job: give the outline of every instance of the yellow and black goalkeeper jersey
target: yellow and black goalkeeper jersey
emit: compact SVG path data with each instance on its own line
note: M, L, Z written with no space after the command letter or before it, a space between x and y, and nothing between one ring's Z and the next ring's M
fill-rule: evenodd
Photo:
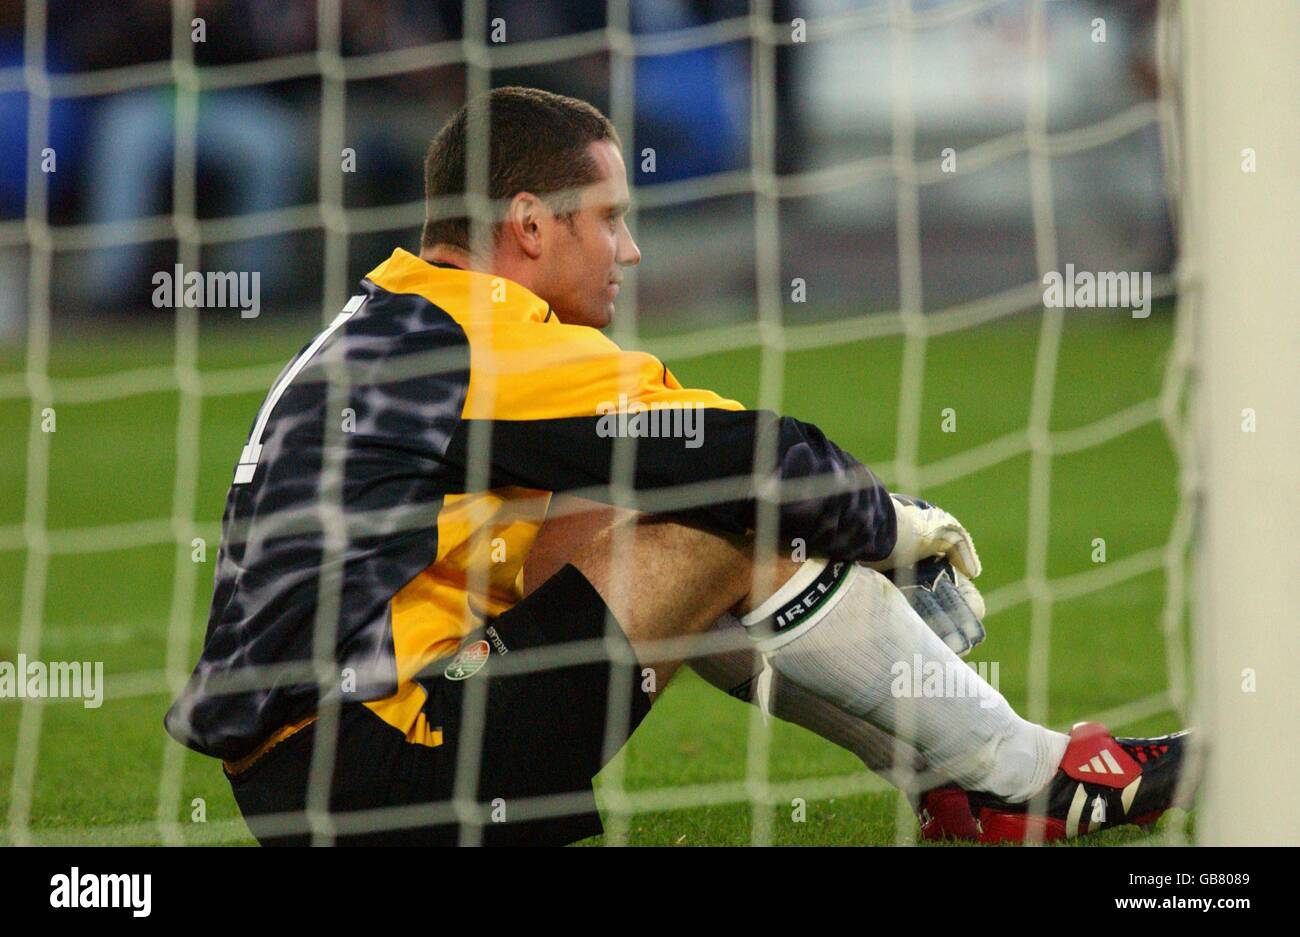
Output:
M421 713L426 691L412 678L432 661L455 650L463 636L520 601L523 563L546 513L550 492L571 491L609 501L612 481L627 483L629 466L614 470L614 447L620 435L636 435L629 477L646 504L723 532L744 533L755 524L756 464L785 482L778 516L781 541L803 538L810 553L844 559L879 559L891 552L896 522L888 492L874 475L810 424L743 407L706 390L684 389L652 355L623 350L594 328L560 324L544 301L516 283L484 274L432 265L400 249L368 275L338 317L287 365L263 402L238 463L225 507L213 598L202 657L164 721L171 736L201 752L236 762L315 713L322 685L312 653L336 663L340 699L362 702L414 743L437 745L441 737ZM655 431L643 414L697 407L693 436ZM673 486L694 486L694 501L664 502Z

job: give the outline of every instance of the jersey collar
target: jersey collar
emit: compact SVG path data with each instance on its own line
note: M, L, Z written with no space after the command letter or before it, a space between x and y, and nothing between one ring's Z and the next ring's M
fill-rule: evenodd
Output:
M485 311L495 321L546 321L550 315L550 305L525 287L509 279L441 264L432 264L398 247L389 257L367 274L366 279L388 292L420 295L459 320L473 318L476 309Z

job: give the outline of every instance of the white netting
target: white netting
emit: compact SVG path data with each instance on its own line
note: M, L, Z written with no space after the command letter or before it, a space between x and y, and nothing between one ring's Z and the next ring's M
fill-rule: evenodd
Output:
M628 1L609 0L606 29L496 47L477 37L349 58L341 55L341 0L318 4L318 52L221 67L196 67L188 25L195 14L193 0L174 0L171 60L86 74L49 74L45 67L45 2L26 4L25 66L0 70L0 92L23 90L29 95L26 219L0 223L0 247L28 250L26 363L23 372L0 376L0 401L30 402L23 523L0 526L0 551L24 553L17 651L39 659L51 557L168 545L177 547L164 670L111 674L108 700L179 692L197 656L192 617L201 569L188 557L192 538L220 539L218 517L198 513L199 437L204 400L264 391L280 365L200 369L198 310L176 309L174 363L81 378L51 378L51 271L55 253L175 238L183 267L199 269L201 247L310 228L324 230L324 321L331 319L348 298L348 238L421 222L423 202L348 210L336 159L345 142L347 82L463 64L469 93L488 89L493 69L544 64L596 52L609 52L611 117L628 141L635 110L635 57L737 42L749 43L751 59L750 167L643 188L634 195L639 209L697 204L726 195L753 197L757 323L716 326L658 339L653 349L670 363L739 348L760 348L759 408L781 409L785 353L895 336L903 339L895 456L887 463L856 453L894 488L918 493L1024 455L1030 459L1025 576L986 595L994 632L998 613L1026 604L1030 611L1027 719L1046 720L1053 605L1161 570L1166 578L1164 624L1167 688L1091 717L1116 726L1188 705L1184 644L1184 567L1195 507L1183 402L1192 348L1187 313L1179 311L1161 393L1085 425L1057 432L1050 427L1066 311L1049 307L1041 317L1027 426L945 458L923 464L919 455L927 342L1041 306L1043 274L1059 268L1058 232L1069 220L1057 217L1051 192L1054 159L1085 154L1153 126L1173 141L1176 106L1168 74L1169 20L1163 8L1159 20L1161 94L1070 131L1049 131L1048 1L1029 1L1028 109L1024 126L961 150L963 174L1028 157L1037 279L937 310L923 301L921 191L952 183L937 154L917 152L911 84L916 35L1005 5L994 0L912 3L902 0L807 17L806 42L818 43L871 30L889 29L893 83L890 152L800 173L777 172L776 50L794 42L790 22L777 22L770 0L754 0L750 14L671 32L633 34ZM47 177L38 168L53 99L168 87L176 90L173 212L132 221L52 227L47 221ZM317 203L202 221L196 214L196 132L198 93L300 77L320 78L320 189ZM103 403L162 391L179 395L171 516L91 527L47 528L51 434L40 431L41 413L50 406ZM1047 568L1053 458L1099 446L1153 423L1163 427L1180 463L1178 508L1165 543L1079 574L1050 579ZM780 267L782 201L852 191L890 183L897 213L898 309L810 323L786 323ZM625 842L636 813L735 803L752 804L752 842L770 843L772 806L888 789L870 774L776 782L770 778L770 728L753 712L744 780L629 790L618 760L605 772L602 794L609 843ZM22 701L6 825L12 842L77 841L93 834L177 843L190 839L182 824L184 749L168 743L159 776L156 823L33 831L33 806L46 702ZM346 825L398 826L415 819L468 813L474 779L464 771L455 803L353 815ZM329 613L338 603L323 590L317 626L322 680L332 673ZM664 507L698 503L720 493L700 485L656 495ZM487 36L487 7L466 0L465 36ZM327 467L320 519L328 533L339 520ZM625 346L638 344L636 317L620 317L612 336ZM204 841L243 836L241 821L208 824ZM897 839L910 840L914 820L900 797ZM565 807L561 799L514 806L522 816ZM486 472L486 440L478 440L470 477ZM1156 297L1172 296L1176 285L1172 275L1152 279ZM334 756L331 745L319 745L314 766L321 777ZM758 537L772 541L774 513L761 510ZM316 816L312 829L327 834L331 826ZM1172 158L1165 182L1177 186Z

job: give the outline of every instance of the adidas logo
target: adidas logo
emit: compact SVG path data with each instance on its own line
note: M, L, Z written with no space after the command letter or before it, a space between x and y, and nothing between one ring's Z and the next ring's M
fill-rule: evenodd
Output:
M1119 775L1125 773L1108 749L1103 749L1098 755L1094 756L1087 762L1079 765L1075 770L1080 773L1111 774Z

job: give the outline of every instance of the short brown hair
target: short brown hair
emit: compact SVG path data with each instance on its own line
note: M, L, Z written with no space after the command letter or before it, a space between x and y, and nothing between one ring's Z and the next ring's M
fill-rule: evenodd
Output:
M500 206L524 190L542 197L557 214L571 218L578 209L576 190L600 180L599 168L586 149L591 143L606 140L621 146L617 131L603 113L587 102L533 88L505 87L490 91L475 108L476 115L487 111L490 160L487 196ZM433 201L441 197L463 195L466 189L466 142L470 105L461 108L434 137L425 160L426 217L422 237L422 248L446 243L469 251L469 215L434 218Z

